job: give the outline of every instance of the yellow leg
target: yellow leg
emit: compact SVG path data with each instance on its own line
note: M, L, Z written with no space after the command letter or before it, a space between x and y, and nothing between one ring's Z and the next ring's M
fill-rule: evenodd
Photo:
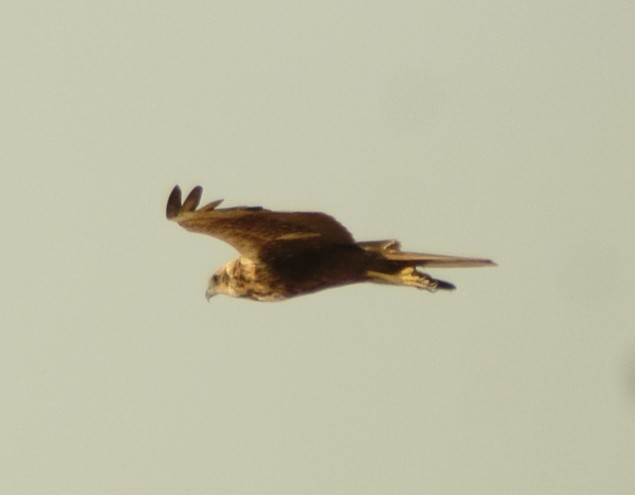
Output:
M414 287L432 292L436 291L439 283L425 274L418 272L413 267L408 267L395 274L388 274L380 272L370 271L366 272L373 282L409 286Z

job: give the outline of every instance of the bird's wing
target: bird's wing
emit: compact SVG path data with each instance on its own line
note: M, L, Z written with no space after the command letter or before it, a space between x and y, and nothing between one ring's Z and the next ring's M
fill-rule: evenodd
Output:
M349 244L354 242L352 235L335 219L323 213L315 212L277 212L258 207L250 207L216 208L223 200L218 200L198 208L203 188L199 186L194 188L182 203L180 186L175 186L169 197L166 208L166 215L168 219L176 222L189 231L210 235L231 245L244 257L255 261L259 259L260 253L271 245L286 241L305 241L314 246L323 244Z

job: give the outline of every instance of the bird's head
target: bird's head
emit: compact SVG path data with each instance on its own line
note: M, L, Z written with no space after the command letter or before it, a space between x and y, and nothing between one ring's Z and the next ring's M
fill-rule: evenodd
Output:
M207 290L206 291L206 298L208 301L217 294L222 294L234 297L239 297L242 295L239 290L240 288L232 274L235 269L236 261L234 260L224 265L220 268L210 277Z
M208 301L217 294L224 292L223 287L226 283L227 278L228 276L224 267L222 267L210 277L207 289L205 295Z
M260 300L271 300L279 298L274 295L269 294L270 289L257 281L257 266L253 261L241 257L225 264L210 277L206 294L208 300L216 294L222 294L233 297L245 297ZM261 293L264 286L264 294Z

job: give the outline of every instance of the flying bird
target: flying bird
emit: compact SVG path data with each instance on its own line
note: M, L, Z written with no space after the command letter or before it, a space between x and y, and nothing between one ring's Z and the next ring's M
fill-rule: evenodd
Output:
M202 193L202 187L196 186L182 203L180 186L174 186L167 203L166 216L187 230L209 235L229 244L240 253L238 258L225 264L211 276L206 293L208 301L215 293L261 301L277 301L334 287L361 282L370 282L413 287L433 292L439 289L448 290L456 288L451 283L435 279L425 273L418 271L416 267L474 267L495 265L492 260L407 252L402 252L398 240L356 242L348 230L332 217L322 212L278 212L259 207L247 207L217 208L223 200L217 200L198 208Z

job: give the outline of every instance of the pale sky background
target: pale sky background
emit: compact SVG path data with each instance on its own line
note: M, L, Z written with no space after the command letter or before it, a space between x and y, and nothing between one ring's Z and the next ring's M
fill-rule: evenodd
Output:
M633 288L635 158L635 8L632 1L424 1L344 2L132 1L3 2L0 8L2 221L0 371L0 493L7 494L628 494L635 493L635 311ZM174 183L186 189L201 183L205 199L291 210L323 210L336 216L361 240L399 237L405 249L494 258L498 268L430 271L459 285L456 292L431 294L404 288L360 284L270 305L218 296L208 304L203 297L208 276L235 253L214 239L188 233L164 219L164 204Z

